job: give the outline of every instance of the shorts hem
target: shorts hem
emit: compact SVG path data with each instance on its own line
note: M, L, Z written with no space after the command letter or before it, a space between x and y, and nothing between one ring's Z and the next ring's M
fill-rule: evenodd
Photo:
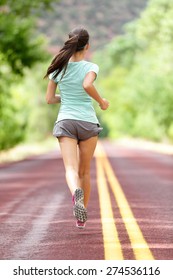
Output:
M57 135L53 134L54 137L58 138L62 137L66 137L74 139L78 141L79 140L75 137L69 135L63 134L65 135Z

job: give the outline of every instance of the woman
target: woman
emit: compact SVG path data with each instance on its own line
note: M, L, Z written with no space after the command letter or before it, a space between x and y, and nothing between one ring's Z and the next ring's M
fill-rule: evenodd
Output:
M59 52L54 58L49 66L45 77L49 77L49 81L46 94L46 100L48 104L61 103L58 117L53 130L53 135L58 138L65 168L67 184L72 194L73 206L73 213L77 220L76 225L79 228L84 228L87 218L87 208L90 192L90 165L97 142L99 132L103 130L101 129L92 104L92 98L97 101L102 110L106 110L109 106L109 102L100 96L93 84L97 76L99 69L97 65L93 63L84 60L85 55L89 48L89 33L83 28L76 28L69 33L69 38ZM60 95L56 95L57 84L60 91Z

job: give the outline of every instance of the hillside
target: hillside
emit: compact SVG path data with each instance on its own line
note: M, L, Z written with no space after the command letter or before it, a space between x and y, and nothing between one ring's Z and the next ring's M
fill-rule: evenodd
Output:
M81 1L77 0L63 0L53 5L53 10L49 12L43 12L42 16L39 20L38 24L39 26L39 30L48 37L49 41L50 49L54 52L57 48L67 37L67 33L73 28L78 25L83 25L89 30L91 37L92 46L92 50L97 49L108 43L111 39L119 34L123 34L123 25L128 22L138 17L139 17L140 13L145 7L148 1L146 0L101 0L85 0Z

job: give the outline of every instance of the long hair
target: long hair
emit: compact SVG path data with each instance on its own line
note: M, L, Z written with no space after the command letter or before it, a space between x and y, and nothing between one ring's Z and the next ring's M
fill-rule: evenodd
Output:
M61 78L62 78L65 73L70 57L76 52L83 50L86 45L89 41L89 36L88 31L81 27L79 27L74 29L67 35L69 35L69 39L65 42L63 47L61 48L59 52L53 59L49 67L48 67L46 75L45 74L44 78L48 77L49 74L54 72L56 69L56 71L53 77L56 78L61 71L64 70L62 75Z

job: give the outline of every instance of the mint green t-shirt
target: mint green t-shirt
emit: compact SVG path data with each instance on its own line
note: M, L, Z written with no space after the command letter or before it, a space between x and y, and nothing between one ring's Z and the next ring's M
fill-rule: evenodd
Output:
M53 78L55 71L49 75L49 79L50 79L57 83L60 91L61 99L61 104L57 119L57 121L68 119L80 120L95 123L99 123L94 109L92 103L92 99L86 92L83 87L83 82L85 77L88 72L92 71L98 74L100 68L95 64L84 60L77 62L69 62L66 70L65 74L61 80L62 72L55 78Z

